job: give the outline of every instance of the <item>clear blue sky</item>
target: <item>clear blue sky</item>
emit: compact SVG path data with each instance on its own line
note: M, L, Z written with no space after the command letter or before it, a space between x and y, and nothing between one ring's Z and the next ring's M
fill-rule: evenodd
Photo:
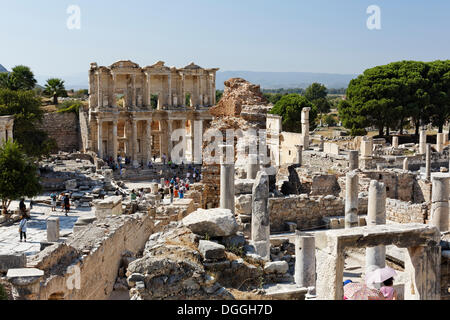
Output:
M293 71L339 73L359 73L372 66L405 59L423 60L450 59L450 0L280 0L168 0L164 1L142 0L0 0L0 63L8 69L18 64L28 64L37 75L62 76L87 72L90 62L97 62L101 65L109 65L120 59L130 59L144 66L163 59L167 65L181 67L193 61L204 67L218 67L222 70L277 71ZM381 8L382 30L371 31L366 28L366 8L373 3ZM81 30L69 30L66 26L68 5L77 4L81 9Z

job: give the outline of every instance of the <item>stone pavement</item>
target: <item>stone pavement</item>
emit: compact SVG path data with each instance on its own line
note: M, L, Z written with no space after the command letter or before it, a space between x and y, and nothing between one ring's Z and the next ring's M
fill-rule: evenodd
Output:
M60 236L63 237L68 236L72 231L74 225L78 218L78 217L90 214L93 212L93 208L74 208L72 207L67 218L62 210L58 207L54 213L49 205L39 204L34 204L31 213L31 218L27 224L27 242L19 242L20 239L18 230L19 222L17 222L10 226L4 227L0 227L0 254L7 253L24 253L28 256L36 254L40 251L40 241L47 241L46 220L50 217L60 217ZM10 209L14 209L18 207L18 200L11 203ZM27 209L30 203L26 201Z

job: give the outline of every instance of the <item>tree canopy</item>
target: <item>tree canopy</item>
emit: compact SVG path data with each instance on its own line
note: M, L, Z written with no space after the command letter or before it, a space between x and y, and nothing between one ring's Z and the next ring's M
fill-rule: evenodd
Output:
M283 130L301 133L301 113L302 109L306 107L310 107L311 109L309 119L310 117L310 123L312 128L314 128L317 115L317 107L308 101L305 97L298 94L289 94L281 97L281 98L273 107L270 112L272 114L276 114L282 116L282 122Z
M407 120L411 119L415 125L417 134L420 125L431 123L439 127L439 132L442 132L443 125L450 117L450 60L446 61L437 61L428 63L415 61L406 61L396 62L368 69L361 75L351 81L347 90L347 101L342 101L338 106L340 118L344 126L351 130L351 134L361 134L366 126L374 126L378 128L380 135L389 135L389 129L399 129L401 133Z
M28 91L5 89L0 89L0 115L14 115L14 140L18 142L29 156L38 157L49 154L54 146L54 141L48 138L47 133L36 128L36 122L41 121L43 116L43 112L40 108L41 104L40 100L33 91Z
M54 78L50 78L52 79L48 79L46 85L45 83L45 88L43 92L44 94L53 98L53 104L56 105L58 104L58 97L67 97L67 93L65 89L64 82L62 79Z
M39 182L39 178L37 172L37 168L21 149L17 143L9 140L0 146L0 197L2 201L2 209L7 210L12 200L16 200L25 197L35 197L41 190L41 186Z
M317 83L312 83L306 90L305 92L305 96L310 102L316 106L319 113L328 113L330 110L330 103L328 102L327 97L328 91L324 84Z
M32 90L35 86L37 82L32 71L26 66L20 65L13 68L11 73L0 73L0 88L7 88L13 90Z

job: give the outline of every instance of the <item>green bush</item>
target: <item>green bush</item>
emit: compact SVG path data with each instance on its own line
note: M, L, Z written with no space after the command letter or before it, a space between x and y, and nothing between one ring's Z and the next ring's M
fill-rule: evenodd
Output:
M72 112L78 115L79 111L79 109L83 106L82 102L74 100L68 100L70 101L66 101L61 104L60 103L59 110L56 112L61 113L68 113Z
M8 300L8 295L6 291L6 290L2 284L0 284L0 300Z
M337 123L336 119L333 115L329 114L327 114L324 118L325 125L326 124L330 127L335 126Z

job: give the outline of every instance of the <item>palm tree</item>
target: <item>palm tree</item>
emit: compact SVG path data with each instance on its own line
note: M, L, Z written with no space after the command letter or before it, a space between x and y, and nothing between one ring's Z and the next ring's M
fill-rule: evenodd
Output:
M62 97L67 96L67 93L64 86L64 81L61 79L55 78L51 78L53 79L48 79L46 84L45 86L44 93L45 95L53 97L53 103L54 105L58 105L58 97Z

